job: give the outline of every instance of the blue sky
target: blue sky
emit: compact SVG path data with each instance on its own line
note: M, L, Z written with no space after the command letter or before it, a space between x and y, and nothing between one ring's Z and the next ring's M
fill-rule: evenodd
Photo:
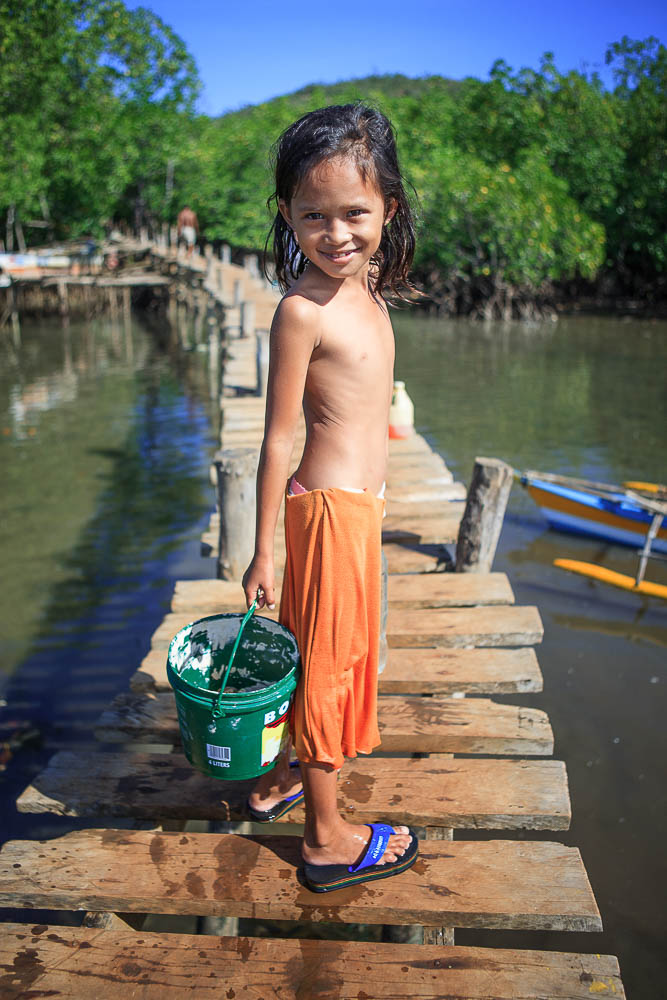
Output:
M536 0L456 0L385 0L379 3L345 0L316 4L233 0L125 0L128 7L146 6L155 12L183 38L196 61L203 84L198 110L213 115L272 98L315 82L330 82L377 73L403 73L409 76L437 74L457 79L467 76L486 78L495 59L502 58L515 68L525 66L538 67L541 53L553 50L559 70L599 70L607 86L612 84L603 62L606 46L626 35L639 40L653 34L664 43L667 37L667 3L642 0L563 0L545 5Z

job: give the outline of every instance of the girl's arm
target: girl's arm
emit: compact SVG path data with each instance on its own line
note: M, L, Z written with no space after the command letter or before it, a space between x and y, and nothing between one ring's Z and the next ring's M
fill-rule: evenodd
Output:
M274 537L279 510L285 489L296 428L301 410L307 371L313 349L317 343L317 305L298 296L287 296L280 304L273 320L270 338L270 354L264 438L261 449L257 479L257 513L254 557L243 577L242 583L248 608L256 596L259 587L264 592L258 599L258 608L275 606Z

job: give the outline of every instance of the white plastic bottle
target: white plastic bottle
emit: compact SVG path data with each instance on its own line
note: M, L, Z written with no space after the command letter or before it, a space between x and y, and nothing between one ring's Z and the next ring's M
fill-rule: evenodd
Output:
M414 432L414 406L407 392L403 381L394 381L392 400L389 415L389 438L400 439L409 437Z

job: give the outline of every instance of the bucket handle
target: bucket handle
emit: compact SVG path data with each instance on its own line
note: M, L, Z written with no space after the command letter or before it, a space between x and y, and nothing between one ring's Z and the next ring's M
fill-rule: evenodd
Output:
M213 718L221 718L224 714L220 703L226 686L233 662L245 628L257 607L257 600L255 599L246 613L240 625L238 633L235 641L221 686L216 703L213 709Z

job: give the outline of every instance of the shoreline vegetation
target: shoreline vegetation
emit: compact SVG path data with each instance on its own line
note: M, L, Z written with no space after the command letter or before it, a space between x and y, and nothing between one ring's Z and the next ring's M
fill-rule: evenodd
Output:
M419 228L414 274L426 308L446 314L492 319L541 319L575 308L661 315L667 311L667 49L655 38L612 42L605 55L614 75L614 89L606 90L596 73L561 72L548 52L538 68L514 70L498 59L486 80L376 76L329 85L317 85L215 118L194 113L199 84L195 63L182 40L149 9L129 10L118 0L25 0L18 18L11 3L0 0L0 115L5 129L0 155L0 248L10 252L64 239L97 238L117 223L158 233L187 202L196 210L204 239L261 251L271 219L265 203L271 193L270 144L293 119L317 106L361 100L380 106L395 124L403 170L412 187Z

